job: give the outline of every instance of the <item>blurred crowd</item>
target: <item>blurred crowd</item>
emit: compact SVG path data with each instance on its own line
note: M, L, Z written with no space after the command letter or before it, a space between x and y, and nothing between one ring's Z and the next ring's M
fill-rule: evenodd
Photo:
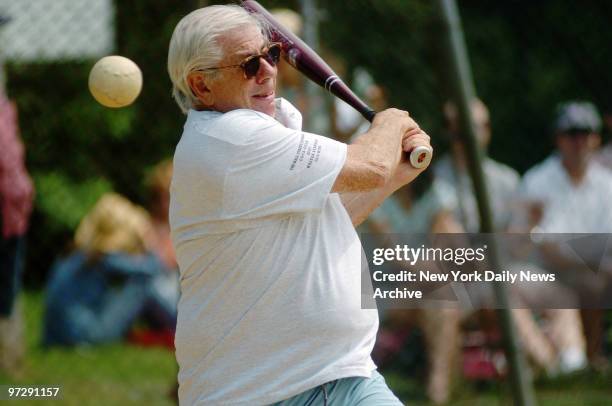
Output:
M46 346L92 345L128 339L136 342L172 344L179 294L179 277L168 226L168 210L172 163L167 160L156 165L145 182L151 195L146 209L113 192L103 195L76 228L69 254L57 258L50 271L46 289L42 344ZM610 233L612 229L612 142L602 143L612 132L612 111L601 116L595 105L587 101L561 101L554 117L549 117L552 154L521 176L516 170L485 155L494 132L490 125L490 111L482 100L474 100L471 107L478 143L484 154L483 169L493 211L495 231L530 233ZM400 190L373 213L361 231L382 234L423 233L478 233L480 221L466 156L457 106L449 101L442 106L445 132L431 137L448 141L449 152L435 157L431 167L417 181ZM453 377L458 372L485 379L499 375L501 368L494 355L481 356L470 348L499 344L499 328L494 312L481 311L475 314L456 308L386 311L381 314L383 323L374 356L381 367L401 351L411 329L421 329L427 356L427 394L433 403L445 403L451 398ZM0 92L0 191L2 235L0 257L0 368L12 370L24 353L17 300L23 265L23 246L33 199L33 186L24 164L24 150L19 138L15 106ZM524 308L511 311L521 343L533 369L551 376L570 373L590 367L599 371L609 368L603 341L605 327L603 310L578 310L586 297L576 297L576 309L553 309L536 313ZM366 131L369 124L343 102L334 100L328 105L307 96L305 79L282 61L279 67L279 95L292 101L309 120L311 130L346 142ZM359 69L354 82L368 102L377 112L387 107L386 91ZM551 244L537 265L542 269L562 269L579 273L585 266ZM299 16L285 10L276 12L284 24L299 34L302 26ZM334 70L343 76L342 62L330 57Z
M177 265L172 249L167 218L170 179L172 167L170 162L163 162L154 168L150 181L151 201L148 210L134 204L120 194L110 193L103 195L78 226L74 238L74 246L69 255L58 259L51 269L46 294L43 341L44 345L64 345L95 344L116 341L127 336L137 323L142 323L152 330L168 334L167 342L172 342L179 293Z
M167 159L154 166L145 180L148 192L148 203L146 208L132 202L122 195L112 192L103 194L80 222L69 245L68 254L59 255L49 271L45 295L42 336L43 347L93 345L128 340L135 344L173 347L179 289L178 268L171 240L168 221L169 191L172 174L172 163ZM9 372L18 370L24 351L23 322L17 299L19 293L23 268L24 243L33 196L33 186L24 164L23 148L18 136L18 129L14 107L3 95L0 104L1 183L0 194L2 201L2 245L0 337L0 366Z
M609 233L612 228L612 175L610 161L601 145L602 121L594 105L583 100L560 103L552 123L552 139L555 149L549 157L526 172L522 177L512 168L484 155L483 170L493 212L493 221L496 232L561 234L578 233L590 234ZM533 286L526 286L522 296L528 302L511 311L521 345L534 370L550 376L570 373L590 367L598 371L608 370L608 362L603 352L604 311L589 308L590 297L581 297L581 293L562 289L564 283L573 288L586 279L588 268L583 261L551 242L542 246L542 254L532 266L544 273L548 270L563 275L559 284L566 303L572 303L568 296L573 295L575 309L560 308L534 312L529 310L529 297L545 293L534 291ZM400 349L396 337L410 324L420 327L428 354L427 394L434 403L445 403L450 399L452 376L459 353L463 347L463 374L476 379L490 379L505 373L499 357L492 348L499 347L500 330L494 311L479 311L475 314L453 307L442 309L420 309L416 311L386 311L383 317L387 327L382 329L378 347L379 362L384 362L393 352L392 348ZM465 149L459 131L457 108L450 102L443 107L450 150L448 154L436 157L428 176L415 183L396 193L371 215L365 232L393 234L420 233L478 233L480 224L476 200L467 166ZM472 118L476 128L477 141L484 152L492 136L488 109L482 101L476 99L472 105ZM608 276L606 285L584 292L609 292L611 280ZM594 261L602 258L595 255Z
M471 110L477 143L483 155L482 168L492 210L495 232L535 234L609 234L612 230L612 111L606 111L603 119L594 103L581 100L560 101L554 116L545 118L550 133L540 135L549 137L552 151L549 157L532 167L522 176L515 169L488 156L487 150L493 134L489 109L481 99L472 101ZM426 371L426 391L431 403L442 404L450 400L454 376L462 373L465 378L479 380L497 379L507 373L507 363L503 354L498 316L494 310L472 312L451 306L447 308L424 308L413 310L380 310L382 325L373 355L378 365L383 367L397 358L410 342L410 330L419 329L427 352ZM576 258L552 242L541 246L543 252L531 266L543 273L549 270L565 275L552 292L564 296L563 304L556 309L532 311L529 307L542 298L530 299L544 293L524 285L523 304L511 310L520 344L534 373L551 377L572 373L590 368L596 371L609 370L609 361L604 351L605 311L588 305L592 298L564 286L575 287L589 269L585 262L597 262L596 267L602 268L601 257L595 254L593 258ZM392 245L388 235L442 233L478 233L480 229L479 210L470 174L458 108L449 100L441 108L445 120L443 133L432 136L449 144L448 152L433 158L432 167L411 184L399 190L378 208L358 231L380 236L380 244ZM305 79L281 60L279 67L279 94L300 107L303 114L311 117L309 131L329 134L342 142L349 142L368 130L369 123L344 102L334 99L323 112L320 104L305 97ZM376 84L366 72L356 68L352 84L357 91L376 112L390 107L383 87ZM302 22L295 13L280 11L275 15L299 36ZM603 272L609 274L607 285L581 291L608 294L612 286L612 270L606 267ZM324 57L342 78L346 73L342 61L330 56Z

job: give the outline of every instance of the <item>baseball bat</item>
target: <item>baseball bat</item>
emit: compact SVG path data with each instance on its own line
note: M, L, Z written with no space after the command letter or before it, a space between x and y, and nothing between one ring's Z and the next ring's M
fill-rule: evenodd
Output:
M371 122L377 113L351 91L349 87L340 79L326 62L304 42L276 20L268 11L255 0L243 0L241 5L249 12L256 14L266 22L271 32L271 40L282 44L284 59L293 67L302 73L315 83L319 85L354 108L367 120ZM431 160L432 150L425 146L419 146L410 152L410 162L413 167L420 168L427 166Z

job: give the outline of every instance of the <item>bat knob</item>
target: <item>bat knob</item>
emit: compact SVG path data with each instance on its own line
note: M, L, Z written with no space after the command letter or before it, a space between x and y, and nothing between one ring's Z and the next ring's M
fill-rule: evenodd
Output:
M432 157L432 152L433 152L431 148L426 146L419 146L415 148L410 152L410 162L413 167L418 169L423 168L428 166L431 161Z

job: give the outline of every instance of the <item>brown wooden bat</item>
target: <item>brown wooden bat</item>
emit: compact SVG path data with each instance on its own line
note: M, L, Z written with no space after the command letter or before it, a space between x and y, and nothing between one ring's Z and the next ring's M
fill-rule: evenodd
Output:
M266 22L271 32L271 40L282 44L284 58L289 64L319 85L354 108L367 120L371 123L376 113L356 95L350 89L335 73L324 60L305 43L288 29L281 24L262 6L256 0L242 0L242 7L248 11L257 15ZM413 167L420 168L427 166L431 160L432 150L424 145L410 151L410 161Z

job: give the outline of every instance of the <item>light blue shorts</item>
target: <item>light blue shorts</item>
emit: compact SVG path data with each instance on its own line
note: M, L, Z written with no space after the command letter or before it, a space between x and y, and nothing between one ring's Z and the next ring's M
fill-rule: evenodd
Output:
M357 377L352 377L335 380L306 391L286 400L273 404L277 406L357 406L399 406L403 405L388 387L383 377L377 371L373 371L371 378Z

